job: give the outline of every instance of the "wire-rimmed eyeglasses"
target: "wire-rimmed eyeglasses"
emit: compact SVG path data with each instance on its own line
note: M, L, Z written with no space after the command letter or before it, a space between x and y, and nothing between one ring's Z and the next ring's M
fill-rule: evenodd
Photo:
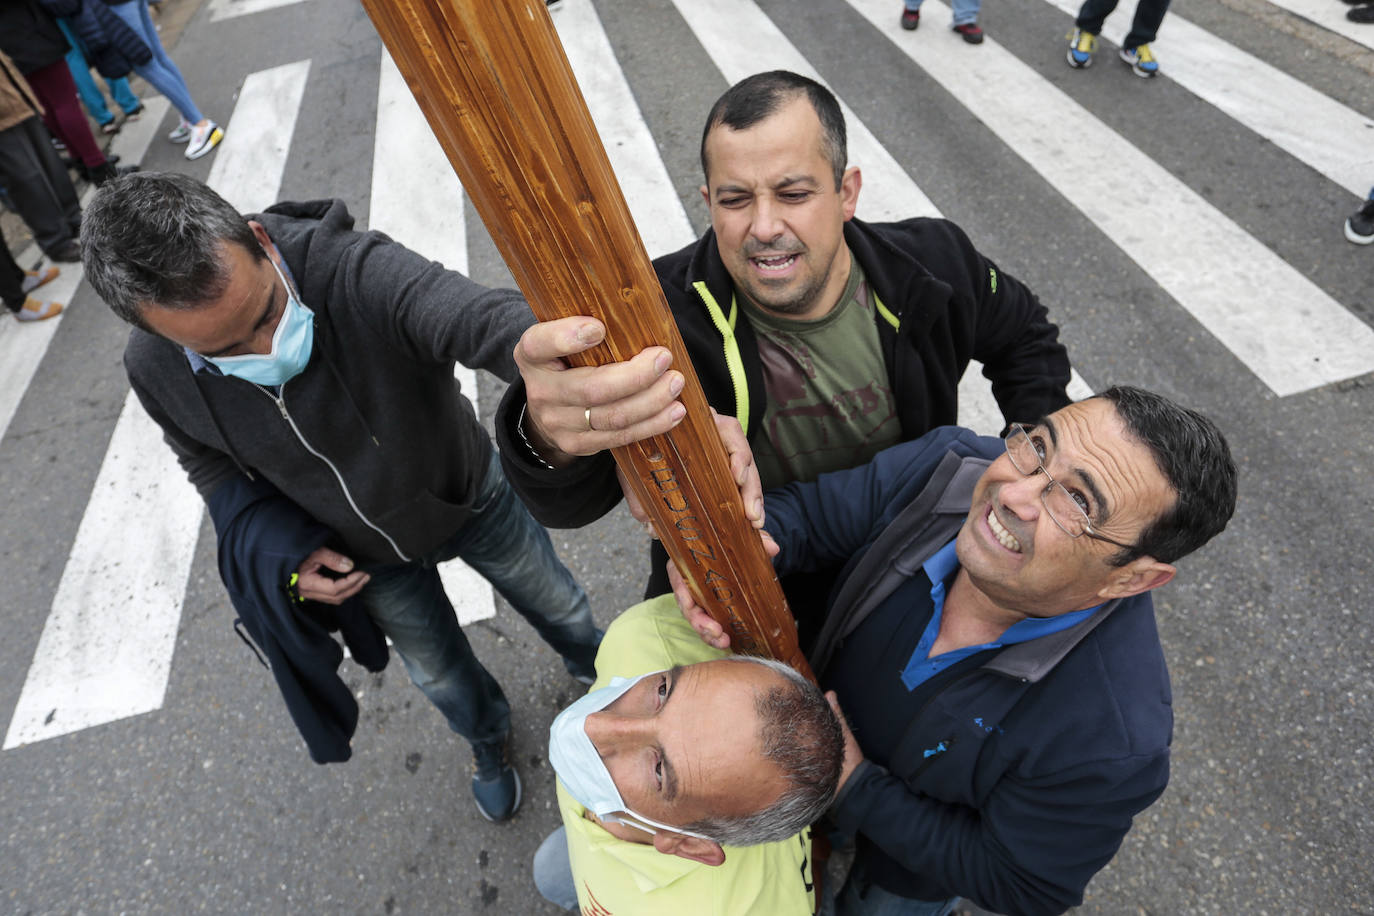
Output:
M1020 424L1013 423L1004 441L1007 454L1014 467L1022 474L1029 477L1039 473L1044 474L1047 484L1041 492L1041 501L1052 520L1064 533L1073 538L1084 536L1109 543L1127 550L1133 550L1135 546L1117 541L1094 531L1081 496L1076 496L1049 475L1043 463L1043 455L1028 430Z

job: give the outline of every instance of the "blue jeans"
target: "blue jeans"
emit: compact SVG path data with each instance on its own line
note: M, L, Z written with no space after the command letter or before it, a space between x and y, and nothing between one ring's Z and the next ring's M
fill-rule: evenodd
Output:
M372 578L358 596L400 655L413 682L444 715L451 729L475 744L504 741L509 728L509 706L500 687L472 652L441 582L436 564L458 556L485 578L564 660L564 666L575 675L592 675L601 632L594 624L586 594L556 555L548 535L518 499L503 474L495 450L490 451L485 475L473 500L473 511L461 528L429 554L410 563L364 567Z
M109 9L134 30L152 52L152 60L147 64L135 66L134 70L167 99L179 112L184 120L196 125L204 118L192 100L189 90L179 70L163 48L149 13L147 0L130 0L126 2L109 5Z
M114 120L115 116L108 108L91 72L89 64L82 52L79 43L64 19L58 19L57 24L72 46L65 58L83 104L98 124L104 125ZM140 101L133 93L126 78L108 78L102 76L113 100L126 115L139 107Z
M895 895L868 881L866 876L862 858L856 858L853 867L835 902L835 916L947 916L958 901L958 897L937 901L924 901Z
M981 6L981 0L951 0L953 15L953 25L961 25L976 22ZM924 0L904 0L906 10L918 11Z
M532 877L537 889L544 898L566 910L572 910L578 907L578 897L571 868L565 826L560 826L541 843L534 856L532 868Z

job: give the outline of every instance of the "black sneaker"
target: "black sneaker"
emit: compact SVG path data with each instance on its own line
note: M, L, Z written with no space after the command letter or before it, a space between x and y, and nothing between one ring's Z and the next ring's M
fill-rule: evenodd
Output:
M62 263L76 263L81 261L81 250L79 244L74 240L69 240L62 243L46 254L51 261Z
M522 785L518 774L506 760L505 748L506 744L504 739L500 741L473 745L474 759L474 774L471 785L473 795L480 814L489 821L498 822L508 820L519 807L522 797Z
M93 169L86 170L85 176L89 182L98 187L115 178L139 171L139 166L117 166L108 161Z
M1374 23L1374 3L1368 3L1362 6L1357 6L1347 11L1346 18L1351 21L1359 23Z
M1364 245L1374 243L1374 191L1371 196L1360 209L1351 215L1346 221L1344 227L1345 236L1352 243Z
M904 8L901 15L900 22L901 27L905 30L915 30L919 27L920 17L919 10L910 10Z

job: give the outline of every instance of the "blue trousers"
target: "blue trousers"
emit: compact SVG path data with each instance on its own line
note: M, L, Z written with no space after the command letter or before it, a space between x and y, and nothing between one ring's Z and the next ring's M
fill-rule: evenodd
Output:
M80 99L90 114L99 124L104 125L114 120L115 115L110 112L91 72L89 64L84 56L74 35L64 20L58 19L58 25L72 46L65 58L77 88ZM125 114L137 110L141 101L133 94L126 77L112 79L102 77L113 100Z
M903 897L891 893L869 881L862 856L858 856L845 883L835 899L833 912L838 916L947 916L958 901L958 897L937 901L926 901ZM823 906L822 913L828 912Z
M981 6L981 0L950 0L953 13L953 25L961 25L976 22ZM924 0L904 0L906 10L918 11Z
M152 52L153 58L148 64L136 66L134 71L168 99L186 121L194 125L204 119L191 97L190 92L179 70L168 55L161 43L149 12L147 0L129 0L129 2L112 4L109 8L135 31Z
M594 675L595 656L602 634L593 622L587 595L556 555L547 532L535 521L506 480L493 449L469 518L455 534L428 555L409 563L365 567L372 577L358 596L400 655L413 682L444 715L451 729L475 744L504 741L509 728L509 705L499 685L476 657L458 623L453 607L444 591L436 564L458 556L485 578L564 660L564 665L573 675Z
M532 876L537 889L544 898L565 910L576 910L579 904L575 881L571 869L565 826L561 825L544 840L533 855Z

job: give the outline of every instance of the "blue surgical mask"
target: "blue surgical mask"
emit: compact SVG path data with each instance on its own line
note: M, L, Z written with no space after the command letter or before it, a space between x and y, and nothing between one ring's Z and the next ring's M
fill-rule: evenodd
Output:
M296 297L275 261L271 261L286 291L287 301L274 333L271 351L267 354L251 354L221 357L204 357L223 373L262 385L277 386L299 374L308 364L313 348L313 312Z
M618 699L642 679L661 672L653 672L634 678L613 677L608 686L591 691L571 705L557 716L550 728L549 757L556 774L572 797L602 820L621 824L652 834L661 830L710 841L709 837L660 823L628 809L598 752L586 732L585 723L589 715L600 711Z

